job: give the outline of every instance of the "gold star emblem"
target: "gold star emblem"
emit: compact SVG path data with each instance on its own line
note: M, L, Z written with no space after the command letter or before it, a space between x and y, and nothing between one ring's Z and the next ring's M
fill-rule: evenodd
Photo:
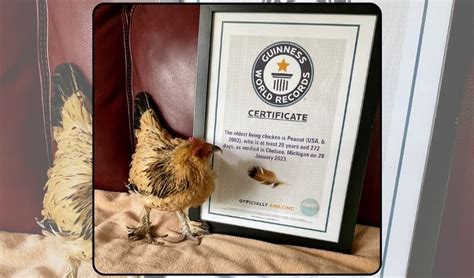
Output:
M287 69L287 68L289 64L288 62L287 64L284 58L278 63L277 64L279 67L278 71L285 71L286 73Z

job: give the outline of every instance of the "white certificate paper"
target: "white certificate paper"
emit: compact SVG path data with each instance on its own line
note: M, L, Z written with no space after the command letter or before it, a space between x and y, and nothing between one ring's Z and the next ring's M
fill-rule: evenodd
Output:
M205 139L221 147L224 154L216 154L212 162L217 178L215 191L208 201L202 205L201 215L202 219L303 237L338 242L346 194L363 101L376 17L367 15L241 13L219 12L214 14L211 47L208 100ZM276 185L265 185L251 178L247 172L255 166L272 171L279 181Z

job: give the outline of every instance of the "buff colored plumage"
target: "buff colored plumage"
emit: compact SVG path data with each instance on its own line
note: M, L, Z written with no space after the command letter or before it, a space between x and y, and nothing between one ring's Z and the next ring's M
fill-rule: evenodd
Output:
M78 268L81 260L90 260L92 256L92 135L92 117L86 105L87 97L80 89L78 73L71 65L61 65L53 79L56 84L56 92L61 104L57 109L59 113L58 126L54 126L54 138L57 143L57 150L55 154L53 165L48 171L48 180L44 188L45 192L42 214L44 220L38 221L45 235L57 238L69 256L70 266L66 277L76 277Z
M188 208L200 206L212 193L214 189L214 180L215 176L210 166L209 160L213 152L220 149L199 139L193 138L186 140L172 137L160 124L151 97L145 93L140 93L135 100L135 134L137 139L136 150L132 157L128 188L130 192L138 194L145 207L145 214L142 218L140 224L137 228L128 228L129 232L128 237L133 240L146 239L147 242L157 244L150 232L149 214L151 209L155 208L163 211L176 212L180 220L183 237L196 240L196 236L208 233L206 225L198 222L190 221L186 213Z

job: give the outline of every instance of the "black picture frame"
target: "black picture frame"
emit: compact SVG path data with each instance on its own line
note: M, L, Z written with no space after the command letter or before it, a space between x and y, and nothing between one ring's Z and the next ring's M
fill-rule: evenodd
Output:
M355 229L357 214L370 147L370 139L377 106L380 100L381 88L381 10L374 4L244 4L208 5L202 4L200 9L200 21L198 45L198 71L196 93L196 101L194 115L194 128L193 133L195 137L204 138L205 134L208 93L209 64L211 51L212 23L214 12L235 12L246 13L250 12L269 13L309 13L363 15L376 15L376 23L363 104L358 132L349 179L338 242L333 242L290 235L211 221L206 220L212 233L219 233L256 239L274 243L304 246L346 253L350 253ZM189 209L189 217L193 220L201 220L201 207Z

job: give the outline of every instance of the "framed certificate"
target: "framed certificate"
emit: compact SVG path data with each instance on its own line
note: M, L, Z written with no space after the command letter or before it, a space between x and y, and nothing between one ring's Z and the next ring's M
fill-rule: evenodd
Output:
M201 207L190 211L190 218L208 221L212 232L232 234L279 243L301 245L350 252L360 194L364 176L375 109L381 92L380 43L380 11L373 4L347 5L298 5L201 5L200 21L197 95L195 114L195 135L221 147L224 153L213 156L212 166L217 175L215 192Z

